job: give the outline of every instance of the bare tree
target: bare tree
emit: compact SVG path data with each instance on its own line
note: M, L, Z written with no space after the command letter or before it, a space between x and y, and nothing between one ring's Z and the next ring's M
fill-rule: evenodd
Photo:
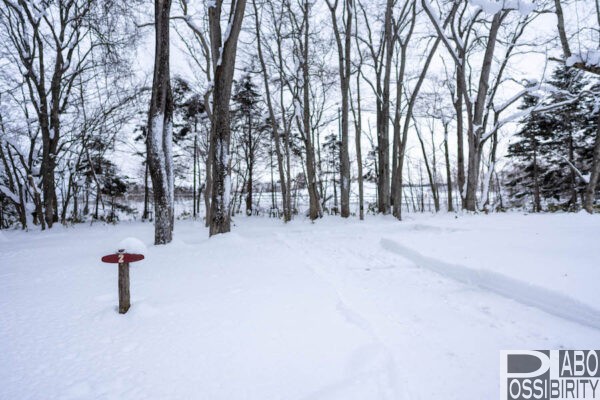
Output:
M201 72L205 79L206 89L203 96L203 104L208 117L212 120L211 104L211 100L213 85L214 66L212 60L210 41L207 37L210 29L205 26L208 22L202 25L198 24L192 17L188 2L188 0L181 0L179 1L183 15L172 18L179 20L183 20L187 26L193 33L193 39L189 39L181 34L179 35L192 59L197 70ZM210 217L213 176L212 172L213 158L213 152L211 147L213 142L212 137L214 130L210 129L208 133L208 150L205 159L205 185L204 192L205 214L205 225L209 228L211 219Z
M65 174L56 168L62 162L68 165L71 155L81 155L82 145L78 131L81 120L82 102L94 102L99 100L88 94L82 99L74 94L80 85L94 86L98 83L96 75L107 77L107 70L126 75L127 71L123 67L123 47L135 42L122 18L128 16L128 11L119 4L111 2L106 4L89 0L68 0L57 2L39 2L2 0L0 10L0 28L2 55L11 61L3 66L7 71L1 75L4 82L9 82L12 87L8 92L23 91L25 95L20 96L23 103L21 110L41 139L40 183L36 174L26 176L27 186L31 188L33 200L36 204L36 220L44 214L45 223L49 227L58 220L60 204L64 207L61 215L65 215L74 188L71 174ZM22 167L26 171L32 164L39 161L37 152ZM66 181L67 190L59 200L62 181ZM28 134L30 140L34 137Z
M92 0L72 0L62 1L55 4L35 3L22 0L14 1L3 0L3 6L0 10L4 28L8 30L8 37L16 54L15 59L24 78L28 93L40 125L43 152L41 168L44 212L46 223L50 229L57 218L57 203L55 177L56 161L61 135L61 116L69 105L74 80L89 67L92 51L101 44L88 41L88 34L91 29L85 22L93 7ZM78 50L82 43L87 48L82 55Z
M436 38L429 49L424 63L420 70L417 81L412 89L412 92L408 100L403 122L402 133L397 143L398 149L397 154L396 169L394 175L395 182L394 186L395 190L394 197L394 208L393 213L396 218L401 219L403 175L404 161L406 155L408 134L413 117L414 109L420 94L421 88L425 80L431 64L442 38ZM457 8L457 3L454 4L442 26L444 27L448 25ZM411 26L415 23L416 16L413 3ZM412 34L412 27L410 27L406 40L408 40ZM399 115L396 116L398 127L399 129Z
M349 122L349 93L351 74L351 54L352 32L353 13L354 7L353 0L345 0L343 12L346 18L342 25L344 40L342 44L342 35L339 28L336 14L338 6L339 0L334 0L333 3L327 0L327 3L330 10L333 27L333 31L338 51L338 58L339 74L341 97L341 145L340 151L341 199L341 216L345 218L349 216L350 210L349 204L350 200L350 179L349 142L348 136Z
M372 80L368 77L365 70L361 71L364 79L370 86L375 96L377 127L377 152L378 156L377 167L377 189L378 209L380 213L387 214L390 210L390 176L389 153L389 111L391 64L393 49L393 35L392 30L393 0L386 0L383 26L378 41L373 37L374 25L369 11L364 3L359 0L358 3L366 30L365 35L357 35L358 40L362 46L366 48L366 52L370 60L374 76Z
M210 41L214 76L211 145L213 182L209 232L210 236L230 231L230 195L231 175L229 155L230 147L230 127L229 106L231 94L238 39L242 24L246 4L246 0L232 0L228 18L228 24L224 37L221 28L221 19L223 0L217 0L210 3L208 11L209 15Z
M402 109L404 91L407 85L404 83L407 64L407 51L413 35L417 15L416 8L416 3L413 1L406 1L400 11L400 15L395 18L394 31L394 41L398 44L399 50L397 54L396 69L396 96L393 121L392 168L391 197L393 208L393 214L398 217L400 216L401 204L401 191L402 179L398 174L401 173L401 168L398 168L400 160L400 154L404 157L401 151L405 137L401 137L401 131ZM404 117L410 119L410 114ZM413 97L416 97L416 93L413 93ZM412 111L409 107L406 111Z
M479 188L482 153L484 144L498 131L499 127L508 121L498 119L499 114L521 97L527 91L521 91L508 102L499 106L494 104L495 97L502 82L502 78L507 64L525 28L536 16L525 13L509 25L514 26L504 54L493 74L493 63L499 59L495 55L496 47L501 40L499 34L513 8L506 6L499 7L491 17L491 21L484 17L479 19L483 11L479 10L472 15L467 15L464 11L469 5L464 1L462 11L456 13L450 12L452 19L450 37L445 33L446 27L440 23L433 9L423 0L422 5L439 36L456 66L457 82L456 95L462 98L461 102L455 102L458 126L462 126L462 102L466 111L468 154L466 188L463 205L467 210L477 211L477 193ZM469 36L476 36L477 43L485 43L481 57L481 66L478 71L467 71L466 66L470 65L468 49L469 42L464 40ZM496 121L488 130L488 125L492 119ZM471 94L474 87L477 94ZM458 131L459 137L463 133ZM461 189L459 175L459 189Z
M289 1L285 3L290 17L295 59L297 60L295 84L293 87L290 79L286 81L294 99L295 120L305 148L305 165L309 203L309 216L312 221L322 216L322 212L317 179L317 165L315 155L315 131L311 122L311 92L310 53L311 36L310 25L311 5L308 0L304 0L299 4L300 12L300 18L296 15Z
M275 114L269 82L267 68L262 48L262 42L260 25L260 18L263 14L260 14L255 0L252 1L254 10L255 26L255 30L258 56L260 64L264 86L265 94L273 138L274 143L282 195L282 202L284 222L291 221L291 196L289 182L286 178L279 128Z

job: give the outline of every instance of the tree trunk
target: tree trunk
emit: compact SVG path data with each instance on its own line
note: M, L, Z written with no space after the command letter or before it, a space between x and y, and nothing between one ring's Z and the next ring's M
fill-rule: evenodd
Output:
M357 178L358 182L358 188L359 216L360 220L364 220L364 204L363 181L362 149L361 143L362 123L361 97L360 90L360 75L361 62L359 62L356 78L356 89L357 93L356 98L356 104L357 106L356 113L351 98L350 101L354 119L355 131L355 139L356 155L358 174Z
M206 162L205 167L206 171L205 184L204 198L205 208L205 227L210 227L210 223L211 219L210 215L211 211L212 185L213 179L212 169L213 161L213 131L211 127L208 132L209 138L208 153L206 157Z
M56 195L55 180L55 172L56 164L55 160L56 152L56 140L50 138L51 134L49 129L42 129L42 139L43 145L41 171L42 177L42 187L45 221L48 228L52 228L54 220L54 215L56 211L54 207L54 199Z
M600 112L598 118L597 130L594 149L593 156L592 168L591 168L589 180L586 186L585 195L585 202L584 206L587 212L593 213L593 208L595 199L596 189L597 184L600 176Z
M449 154L448 135L448 124L444 122L444 152L446 168L447 192L447 212L454 212L452 189L452 178L450 160Z
M220 25L221 20L222 0L217 0L209 6L209 20L211 44L211 50L214 68L213 111L213 117L211 121L212 139L212 186L209 235L230 232L230 194L231 178L229 148L230 144L230 124L229 107L239 32L240 32L246 4L246 0L234 0L231 5L231 13L227 33L223 41Z
M144 185L144 205L143 216L142 218L144 221L148 219L149 211L149 181L148 183L149 175L149 170L148 163L147 161L145 166Z
M577 178L578 180L577 174L574 168L569 168L570 175L571 193L571 197L569 201L569 208L574 210L577 204ZM575 161L574 156L574 148L573 137L572 132L569 132L568 145L568 160L570 165L574 165Z
M174 221L174 192L172 144L172 120L173 108L169 66L169 19L171 0L155 0L155 56L154 75L149 115L147 142L147 161L152 182L154 198L155 245L171 243Z
M482 124L484 115L486 100L488 93L490 76L494 52L497 39L497 35L503 19L503 12L498 12L494 16L491 24L477 89L477 95L474 107L473 118L469 125L469 149L467 179L466 202L466 209L470 211L476 211L477 207L477 191L479 180L479 173L481 162L481 138L485 128Z
M344 44L342 44L341 35L337 23L336 9L338 2L336 0L333 6L328 2L331 14L335 38L337 46L341 97L341 137L340 160L340 186L341 216L347 218L350 213L350 173L348 129L349 125L349 89L351 69L351 43L352 33L353 7L352 0L345 0L346 18L344 25Z
M254 151L252 142L251 123L252 122L248 121L248 165L247 163L248 172L246 204L246 215L252 215L253 209L253 180L254 158Z
M384 22L385 62L383 82L383 89L381 103L381 111L377 121L378 147L379 169L378 178L379 212L385 214L389 214L390 210L390 171L389 148L389 135L390 83L393 51L392 22L394 0L387 0Z
M309 199L309 216L312 221L322 216L321 206L319 196L316 168L315 154L312 137L312 133L310 115L310 85L309 63L308 59L309 53L309 1L305 0L303 4L303 29L301 42L302 58L301 62L302 84L302 120L299 122L305 145L306 153L306 171Z
M539 171L537 159L537 139L533 138L533 169L534 191L534 203L533 212L541 212L541 201L540 192L539 175Z
M86 183L85 192L85 203L83 213L84 217L85 216L89 215L89 203L90 191L90 187L89 183ZM30 180L33 187L34 183L33 185L33 180L32 176ZM36 197L39 197L39 193L38 196Z
M457 148L457 183L459 195L461 199L461 203L464 209L465 203L465 185L466 181L465 176L464 155L463 132L463 95L462 90L464 77L457 67L456 72L457 77L456 98L454 104L456 115Z
M73 203L73 210L72 217L74 222L78 222L79 221L79 217L78 206L79 205L78 198L80 188L79 186L75 186L74 190Z

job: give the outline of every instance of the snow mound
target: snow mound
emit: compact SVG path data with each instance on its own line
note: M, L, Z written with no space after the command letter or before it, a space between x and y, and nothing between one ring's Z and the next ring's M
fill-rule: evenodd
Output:
M120 242L116 250L125 250L126 253L145 254L147 253L147 248L145 244L141 240L134 237L127 237Z

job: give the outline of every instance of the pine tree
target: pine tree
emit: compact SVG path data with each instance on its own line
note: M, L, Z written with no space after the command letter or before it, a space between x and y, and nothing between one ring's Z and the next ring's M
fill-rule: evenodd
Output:
M533 203L532 212L541 212L541 191L540 176L546 172L544 157L539 154L544 151L545 147L542 143L547 143L551 138L550 120L543 114L531 114L522 121L523 127L516 135L517 140L509 145L508 156L512 162L512 167L506 186L512 189L512 199L516 206L524 206L529 202ZM525 95L520 109L525 109L536 106L539 98L531 95Z
M265 115L264 105L255 83L254 83L250 74L246 73L235 83L234 92L232 96L233 104L232 130L240 136L236 142L246 164L247 177L246 180L246 197L245 202L247 215L252 215L253 211L253 190L255 166L257 156L265 143L266 133L268 129L268 122Z
M507 176L507 185L511 190L511 199L514 206L526 206L530 203L532 211L537 212L541 211L544 202L551 209L558 207L567 210L577 210L585 188L585 181L579 176L591 166L593 135L590 119L592 100L580 94L588 83L579 71L559 67L553 72L552 79L549 83L554 89L551 97L543 106L561 105L548 111L531 113L522 121L523 127L516 135L516 140L508 146L508 156L511 160L510 171ZM539 99L532 95L525 95L520 109L528 109L538 105Z
M337 186L340 182L339 178L341 175L340 155L341 147L341 142L335 133L331 133L326 136L323 144L323 148L325 151L325 160L326 168L325 175L329 175L332 183L333 189L334 204L330 211L332 213L337 215L340 211L338 207L338 199Z
M191 85L181 77L177 77L173 79L173 105L174 109L173 114L173 150L174 172L175 179L188 183L190 180L190 175L194 169L193 167L198 153L199 139L203 144L208 142L208 137L200 137L198 133L202 125L208 126L209 122L201 95L195 92ZM192 173L191 177L193 181L194 176Z
M582 140L582 129L587 121L586 108L587 97L578 97L576 101L572 102L550 112L549 113L553 121L553 141L549 145L555 158L551 168L544 178L548 194L558 201L557 205L566 210L576 210L578 206L578 200L585 187L585 183L579 178L578 173L583 167L582 151L586 147ZM556 88L551 104L562 103L579 94L587 84L581 71L559 67L553 73L553 78L549 83Z

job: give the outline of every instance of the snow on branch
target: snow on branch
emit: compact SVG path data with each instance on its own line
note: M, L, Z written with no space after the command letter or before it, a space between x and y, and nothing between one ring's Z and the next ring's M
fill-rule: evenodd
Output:
M569 166L576 174L582 181L586 186L589 182L589 175L583 175L583 173L570 161L565 157L562 155L556 153L552 153L556 156L557 156L565 161Z
M565 60L565 65L568 67L574 67L598 74L600 74L600 50L596 49L590 49L586 50L583 50L579 53L573 54Z
M434 26L439 37L443 42L446 48L456 63L459 64L461 63L460 58L456 52L451 44L449 39L444 32L445 30L444 26L439 19L436 13L431 8L427 0L422 0L422 4L423 8Z
M12 201L17 204L21 203L20 202L19 197L14 193L7 187L3 185L0 185L0 192L1 192Z
M182 17L183 19L186 23L194 32L198 34L202 34L202 30L193 20L191 16L186 14Z
M574 103L579 97L574 97L567 100L557 103L549 105L544 106L540 104L522 110L514 113L507 117L503 119L498 121L490 131L482 135L481 142L483 142L488 139L503 126L509 123L516 122L524 117L529 116L527 115L549 111ZM501 111L495 111L498 113Z
M532 1L524 0L499 0L501 1L493 0L469 0L470 4L481 9L485 14L493 15L503 10L514 10L518 11L521 15L526 16L532 12L536 9L536 5Z

